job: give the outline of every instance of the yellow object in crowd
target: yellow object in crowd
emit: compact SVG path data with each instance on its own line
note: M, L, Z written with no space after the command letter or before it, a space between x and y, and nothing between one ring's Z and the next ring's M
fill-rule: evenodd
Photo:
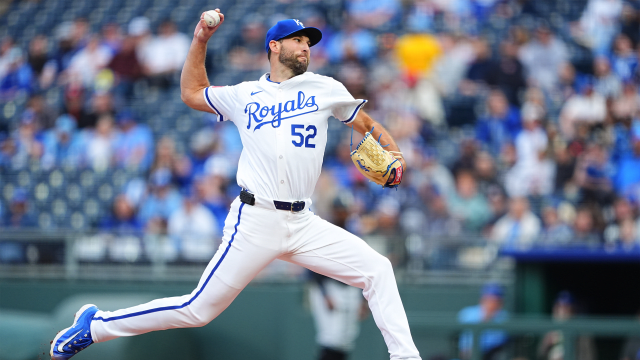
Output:
M420 75L427 75L431 70L435 61L441 56L442 50L437 38L429 34L407 34L400 37L396 43L396 53L401 67L404 73L412 78Z

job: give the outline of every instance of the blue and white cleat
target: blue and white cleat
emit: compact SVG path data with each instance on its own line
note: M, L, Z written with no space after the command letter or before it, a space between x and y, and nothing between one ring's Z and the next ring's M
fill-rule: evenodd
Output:
M94 304L87 304L80 308L76 313L73 325L59 332L52 342L51 346L50 355L52 360L65 360L70 358L93 343L90 329L90 325L93 318L98 309Z

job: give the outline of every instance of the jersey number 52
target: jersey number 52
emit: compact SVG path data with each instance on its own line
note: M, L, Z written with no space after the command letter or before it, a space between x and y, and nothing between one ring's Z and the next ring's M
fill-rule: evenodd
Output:
M315 144L310 142L317 134L317 128L313 125L308 125L305 130L304 125L296 124L291 124L291 132L292 136L299 138L299 141L293 140L292 143L297 147L301 147L303 146L309 148L315 148ZM307 132L306 136L302 133L303 129Z

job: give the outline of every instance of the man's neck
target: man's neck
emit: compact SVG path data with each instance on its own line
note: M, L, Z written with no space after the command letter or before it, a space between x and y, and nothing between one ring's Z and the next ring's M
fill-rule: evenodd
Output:
M295 75L291 69L286 67L277 61L271 64L270 74L269 76L271 81L280 83L290 79L294 77Z

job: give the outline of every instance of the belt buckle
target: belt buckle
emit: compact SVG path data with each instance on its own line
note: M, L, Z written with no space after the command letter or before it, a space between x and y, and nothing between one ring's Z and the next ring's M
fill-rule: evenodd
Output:
M294 212L298 212L304 210L305 205L306 205L305 201L296 201L291 203L291 212L296 213ZM302 204L302 208L300 210L294 211L294 207L299 204Z

